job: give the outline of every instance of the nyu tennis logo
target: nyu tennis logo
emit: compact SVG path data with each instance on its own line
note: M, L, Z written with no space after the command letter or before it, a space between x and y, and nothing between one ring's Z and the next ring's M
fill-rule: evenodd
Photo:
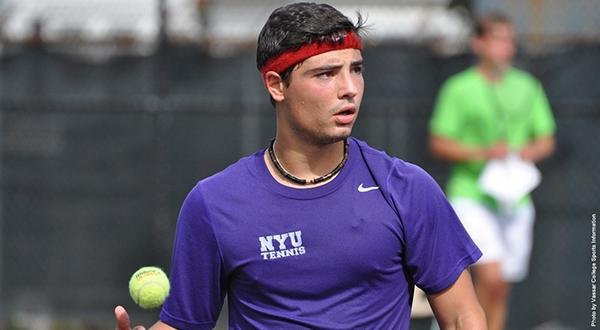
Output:
M301 255L306 253L305 247L302 246L302 231L295 231L281 234L264 236L259 237L261 255L264 260L268 260Z

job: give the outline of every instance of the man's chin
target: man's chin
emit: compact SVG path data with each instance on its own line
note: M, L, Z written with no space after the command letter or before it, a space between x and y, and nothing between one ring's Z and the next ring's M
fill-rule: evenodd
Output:
M346 131L348 132L343 132L326 136L322 136L318 137L315 139L317 144L324 145L333 144L342 141L346 140L351 134L351 130Z

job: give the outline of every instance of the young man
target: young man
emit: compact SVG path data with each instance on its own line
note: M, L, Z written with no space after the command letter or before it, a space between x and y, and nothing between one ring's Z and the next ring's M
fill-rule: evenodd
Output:
M450 78L442 87L430 126L431 136L430 145L432 153L438 157L454 163L447 188L447 193L454 208L470 235L483 252L483 256L474 267L477 295L485 311L490 329L503 329L506 317L506 306L511 283L523 280L527 274L532 241L534 214L532 202L527 195L509 213L490 196L484 193L478 184L478 179L487 161L491 159L504 158L510 153L516 153L525 161L536 162L548 156L554 148L554 138L555 124L546 98L540 83L530 75L510 66L516 50L512 25L505 16L494 14L482 18L477 22L471 48L480 59L476 65Z
M275 107L277 123L276 137L266 149L244 158L221 172L198 183L185 200L178 220L171 273L171 292L153 329L209 329L215 326L226 293L229 305L229 327L235 329L348 329L353 328L408 329L413 288L415 284L425 290L442 325L449 329L484 329L485 320L475 295L467 267L478 259L481 253L471 240L435 182L420 168L373 149L350 136L363 96L361 20L355 25L333 7L322 4L296 3L274 10L263 28L258 39L257 64L267 90ZM128 315L120 305L115 311L118 329L129 329Z

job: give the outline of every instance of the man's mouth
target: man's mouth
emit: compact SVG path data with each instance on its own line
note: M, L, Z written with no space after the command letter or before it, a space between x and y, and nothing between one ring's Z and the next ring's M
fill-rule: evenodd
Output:
M351 124L354 120L357 111L355 106L353 105L348 105L343 107L333 115L337 123L342 125L346 125Z

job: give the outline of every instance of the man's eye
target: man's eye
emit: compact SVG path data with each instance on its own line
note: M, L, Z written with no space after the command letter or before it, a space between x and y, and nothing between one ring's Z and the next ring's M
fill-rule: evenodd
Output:
M363 71L363 67L361 66L356 66L358 67L354 67L353 70L354 73L362 73Z
M325 71L327 72L322 72L318 74L317 73L317 77L322 78L328 78L333 76L334 74L334 72L332 71Z

